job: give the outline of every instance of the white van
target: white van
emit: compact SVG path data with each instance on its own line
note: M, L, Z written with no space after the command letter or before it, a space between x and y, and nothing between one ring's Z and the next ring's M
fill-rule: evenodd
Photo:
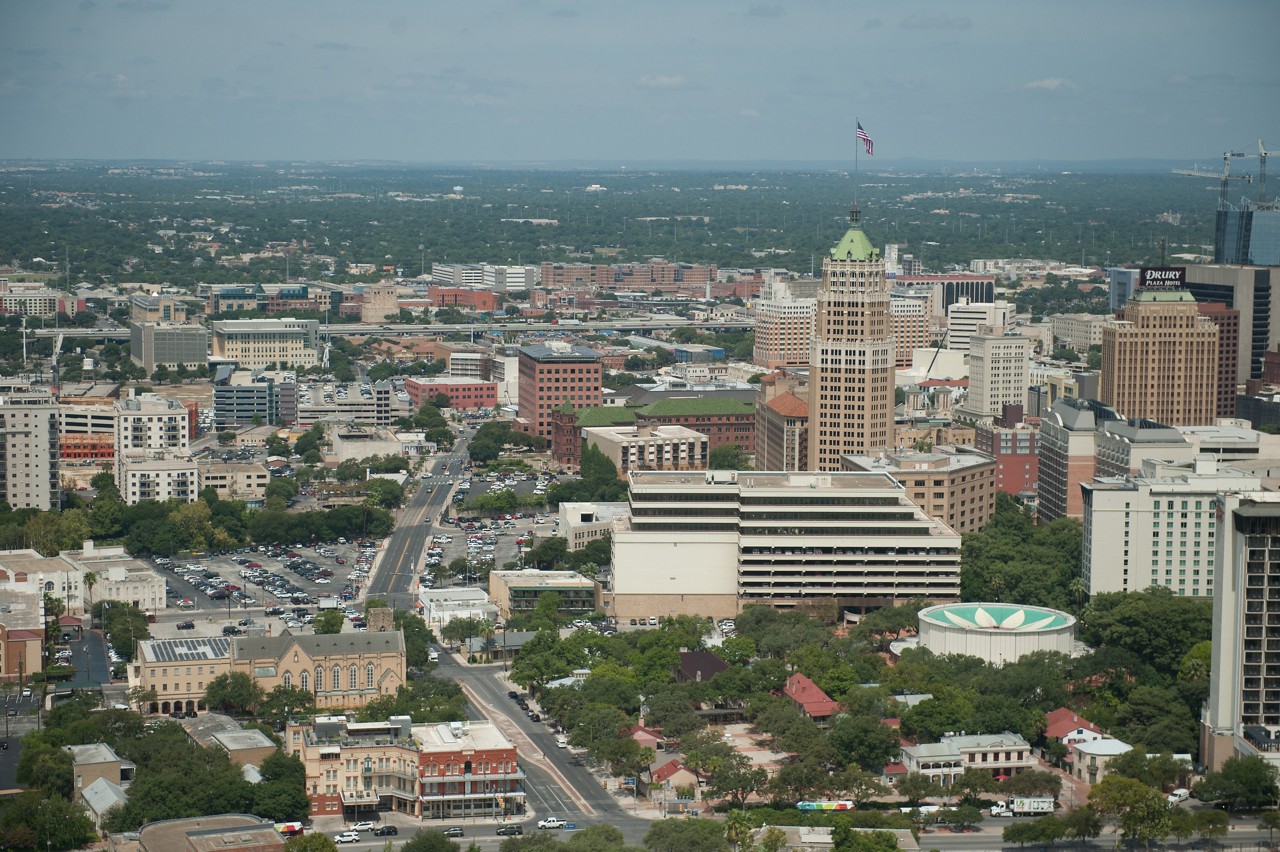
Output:
M1173 807L1182 802L1187 801L1190 797L1190 790L1183 788L1177 788L1167 795L1168 806Z
M557 748L563 749L568 747L568 739L566 735L561 734L556 736L556 744Z

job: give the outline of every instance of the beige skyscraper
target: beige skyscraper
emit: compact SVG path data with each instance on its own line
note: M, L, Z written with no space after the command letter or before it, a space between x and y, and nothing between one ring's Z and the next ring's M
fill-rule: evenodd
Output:
M809 406L809 469L823 471L841 471L844 454L869 455L894 446L894 346L889 317L890 291L882 258L860 228L860 209L855 205L851 209L849 230L823 261L823 285L818 295L814 337L810 359Z
M1153 420L1169 426L1211 425L1216 415L1218 380L1218 327L1207 317L1201 316L1192 293L1181 289L1138 289L1123 308L1122 319L1107 322L1102 329L1102 362L1099 398L1126 418Z

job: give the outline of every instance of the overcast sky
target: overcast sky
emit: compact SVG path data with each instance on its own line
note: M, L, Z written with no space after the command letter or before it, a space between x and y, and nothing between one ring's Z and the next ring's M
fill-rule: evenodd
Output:
M694 0L360 0L0 0L0 158L369 159L478 162L696 160L836 160L852 158L855 114L874 140L877 164L910 158L980 161L1150 157L1210 161L1231 147L1255 151L1260 137L1280 150L1280 63L1274 54L1280 11L1278 0Z

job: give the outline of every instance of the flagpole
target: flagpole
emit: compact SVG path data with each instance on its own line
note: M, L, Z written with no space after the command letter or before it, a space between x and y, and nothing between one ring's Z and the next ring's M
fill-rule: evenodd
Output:
M853 204L850 217L853 225L857 226L859 217L859 210L857 204L858 174L858 149L860 140L855 137L855 170L853 182ZM855 115L855 127L860 127L860 119Z

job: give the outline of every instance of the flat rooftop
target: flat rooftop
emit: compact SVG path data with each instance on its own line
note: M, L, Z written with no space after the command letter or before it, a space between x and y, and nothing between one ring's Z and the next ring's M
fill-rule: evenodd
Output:
M421 751L428 752L438 751L451 752L467 749L510 749L515 747L493 723L472 721L464 723L459 727L451 727L449 723L444 723L413 726L412 731Z
M900 491L900 485L886 472L743 472L725 471L685 472L633 471L628 474L630 487L643 489L656 487L693 489L711 487L766 490L771 489L842 489L873 490L890 489Z

